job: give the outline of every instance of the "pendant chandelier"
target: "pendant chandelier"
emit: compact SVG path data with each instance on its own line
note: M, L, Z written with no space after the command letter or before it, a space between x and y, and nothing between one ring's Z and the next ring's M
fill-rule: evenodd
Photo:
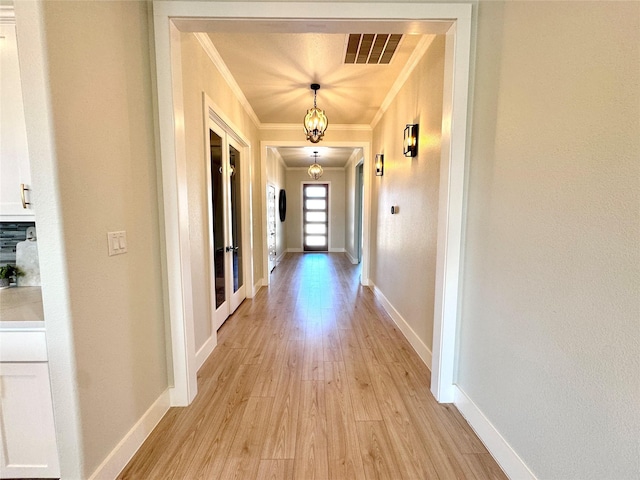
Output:
M314 92L314 104L313 108L308 110L304 120L304 131L308 140L313 143L318 143L323 137L328 125L328 120L323 110L317 108L316 100L317 92L320 88L319 84L313 83L310 87Z
M309 175L312 179L317 180L322 176L323 172L323 168L317 162L318 152L316 151L315 150L312 156L314 159L314 163L309 167L308 172Z

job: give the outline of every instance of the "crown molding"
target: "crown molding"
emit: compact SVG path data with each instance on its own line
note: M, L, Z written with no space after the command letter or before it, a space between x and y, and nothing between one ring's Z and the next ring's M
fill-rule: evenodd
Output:
M425 54L435 38L435 35L425 35L420 41L412 53L407 62L389 91L372 121L370 125L372 130L375 128L409 77Z
M15 11L13 5L0 5L0 24L15 24Z
M259 128L262 130L297 130L302 128L302 122L293 124L279 123L262 123ZM370 132L372 129L370 125L366 124L329 124L329 126L332 130L349 131L366 131Z
M322 167L324 172L325 171L344 171L346 167L347 166L343 167ZM309 167L308 166L306 167L286 167L287 172L288 171L308 171Z
M214 65L219 71L223 78L231 89L238 100L241 104L247 114L251 119L257 128L261 129L261 123L250 104L217 50L213 44L210 38L206 33L198 32L193 34L209 57Z

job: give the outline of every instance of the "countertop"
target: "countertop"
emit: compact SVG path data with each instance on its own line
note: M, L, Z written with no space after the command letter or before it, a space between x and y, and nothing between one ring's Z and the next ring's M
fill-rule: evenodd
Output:
M0 289L0 322L44 322L41 287L9 287ZM5 323L4 326L10 326Z

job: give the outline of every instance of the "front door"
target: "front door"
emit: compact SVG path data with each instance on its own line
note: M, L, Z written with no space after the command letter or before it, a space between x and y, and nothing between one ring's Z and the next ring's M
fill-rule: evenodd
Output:
M208 166L209 224L211 299L213 328L217 330L246 297L243 274L243 256L241 222L241 180L242 148L221 128L211 120L208 138L210 156Z
M310 251L328 251L329 247L328 243L329 235L329 185L321 183L305 183L303 186L303 249L305 252Z

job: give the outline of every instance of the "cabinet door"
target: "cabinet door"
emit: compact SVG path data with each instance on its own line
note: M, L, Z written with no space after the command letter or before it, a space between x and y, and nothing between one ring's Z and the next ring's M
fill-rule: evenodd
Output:
M2 363L0 365L0 443L0 478L59 478L60 474L53 418L53 411L49 381L48 365L44 362L26 363Z
M27 189L24 194L24 200L30 204L31 182L25 119L19 67L15 28L15 24L0 24L0 36L2 44L0 51L0 221L33 221L34 213L30 205L23 207L21 189L21 184L25 185Z

